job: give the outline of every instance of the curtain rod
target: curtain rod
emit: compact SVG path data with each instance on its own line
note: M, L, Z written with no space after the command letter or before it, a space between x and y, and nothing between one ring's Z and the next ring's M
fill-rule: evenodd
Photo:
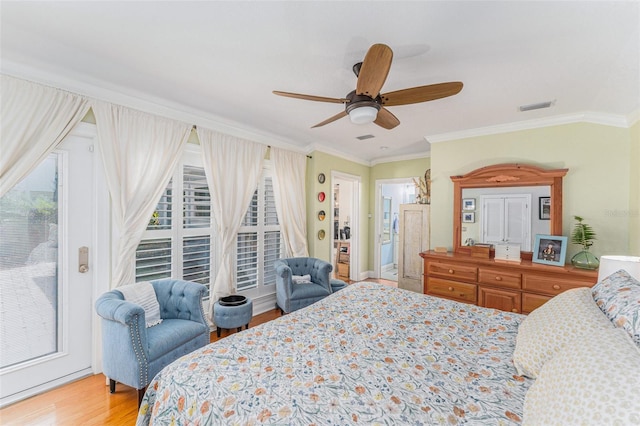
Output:
M193 125L192 128L192 130L197 130L197 126L195 125ZM306 155L307 158L311 159L314 158L310 155ZM267 145L268 148L271 148L271 145Z

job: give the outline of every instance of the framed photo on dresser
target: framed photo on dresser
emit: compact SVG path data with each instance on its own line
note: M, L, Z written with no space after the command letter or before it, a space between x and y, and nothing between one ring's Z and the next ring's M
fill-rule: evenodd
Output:
M565 262L567 247L567 236L559 236L543 235L537 234L535 241L532 262L557 266L564 266Z

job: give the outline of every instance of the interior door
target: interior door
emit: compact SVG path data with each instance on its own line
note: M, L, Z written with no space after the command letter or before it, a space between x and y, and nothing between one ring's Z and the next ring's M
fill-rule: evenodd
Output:
M530 231L531 227L530 214L530 196L522 195L517 196L510 196L505 199L505 241L511 244L519 244L522 251L530 251Z
M0 348L0 405L5 405L60 384L91 373L92 317L92 293L91 252L94 246L94 230L92 226L94 191L93 181L94 157L91 137L70 136L27 177L0 200L0 325L2 341Z
M481 227L482 243L497 244L502 244L507 243L520 245L522 251L531 251L530 237L531 233L531 211L530 213L531 198L530 194L519 194L517 195L505 195L495 196L489 195L480 197L480 201L482 209Z

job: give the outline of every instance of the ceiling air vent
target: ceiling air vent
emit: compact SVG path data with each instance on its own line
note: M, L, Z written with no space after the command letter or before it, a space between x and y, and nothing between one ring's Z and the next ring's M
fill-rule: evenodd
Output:
M532 104L519 106L519 110L522 112L534 110L538 109L549 108L553 103L553 101L549 101L545 102L543 102Z
M364 135L356 137L356 139L360 140L364 140L372 138L374 138L374 135L368 134L366 135Z

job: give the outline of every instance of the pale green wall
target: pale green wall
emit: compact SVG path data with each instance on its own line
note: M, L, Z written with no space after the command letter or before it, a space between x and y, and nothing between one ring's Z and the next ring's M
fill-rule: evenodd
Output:
M375 253L373 245L375 240L375 211L375 202L376 180L419 177L424 176L426 170L431 167L431 158L425 157L423 158L377 164L371 167L369 199L368 211L372 212L372 216L369 220L369 227L368 232L371 245L368 251L368 262L367 270L372 271L374 267L374 261Z
M361 181L360 195L361 199L359 220L361 230L358 241L360 273L368 270L368 260L369 235L367 231L369 220L368 215L369 195L370 167L327 154L319 151L314 151L307 163L306 189L307 209L307 231L310 256L319 258L331 262L331 234L332 230L331 215L332 204L331 197L331 189L333 184L331 177L333 171L340 172L360 177ZM325 220L321 222L317 217L317 212L322 209L328 214ZM318 173L324 173L326 177L325 184L320 184L317 179ZM317 196L320 191L325 192L326 198L324 202L319 202ZM320 229L324 229L326 236L324 240L319 240L317 235Z
M595 229L598 238L591 251L597 256L604 254L637 254L639 234L637 220L630 226L629 214L635 207L636 217L638 210L638 168L640 164L638 141L638 125L633 130L586 123L572 124L436 143L431 146L432 205L431 230L431 245L452 247L452 194L453 186L449 176L465 174L479 167L502 163L526 163L548 168L569 168L563 186L563 235L569 235L574 225L573 215L580 215ZM570 245L567 255L567 260L578 251L578 246ZM637 196L630 197L632 189ZM631 144L632 136L637 140Z
M630 191L629 224L629 229L631 238L629 254L640 256L640 120L631 128L630 135L631 152L630 157Z
M307 163L306 195L307 201L307 229L310 255L332 262L331 255L331 239L332 225L330 219L331 203L330 199L332 186L331 175L335 171L361 177L360 228L359 241L359 273L364 273L373 269L374 259L373 247L375 222L375 181L379 179L389 179L422 176L430 166L430 157L379 164L371 167L318 151L314 151ZM317 212L322 209L327 212L327 218L323 221L318 221ZM320 191L325 191L327 198L322 204L318 201L317 196ZM324 173L326 177L325 184L320 184L317 179L318 173ZM319 240L317 234L320 229L325 230L326 236L324 240Z

